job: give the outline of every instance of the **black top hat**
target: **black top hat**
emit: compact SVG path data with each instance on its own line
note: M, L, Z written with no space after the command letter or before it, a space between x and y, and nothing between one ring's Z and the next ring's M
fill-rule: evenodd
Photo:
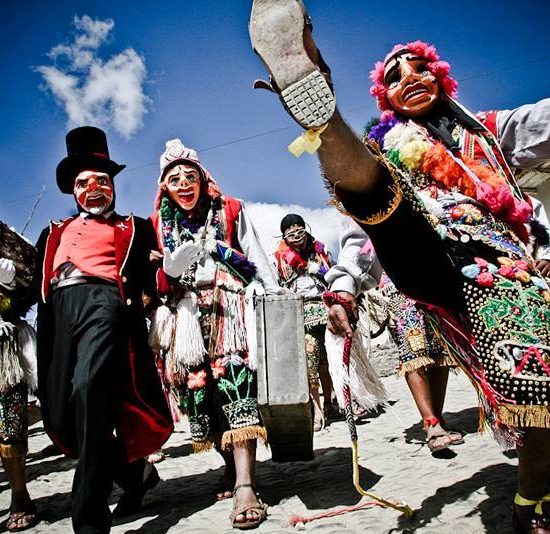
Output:
M68 155L58 164L56 171L57 185L63 193L72 194L73 190L74 180L79 173L84 170L95 170L106 173L112 178L126 167L124 165L120 165L110 159L105 132L98 128L89 126L84 126L69 131L66 136L67 151Z

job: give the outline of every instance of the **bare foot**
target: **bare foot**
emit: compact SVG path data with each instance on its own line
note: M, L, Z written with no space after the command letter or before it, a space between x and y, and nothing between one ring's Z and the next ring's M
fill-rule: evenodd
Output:
M260 501L252 485L245 484L236 487L234 494L233 512L229 515L233 527L239 529L245 529L254 528L267 518L267 506Z

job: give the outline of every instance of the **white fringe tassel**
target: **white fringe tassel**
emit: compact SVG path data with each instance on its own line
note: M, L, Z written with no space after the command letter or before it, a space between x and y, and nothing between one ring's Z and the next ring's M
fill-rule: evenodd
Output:
M17 331L19 347L19 362L25 377L26 384L31 391L36 392L38 388L37 363L36 348L36 333L33 327L29 325L26 321L22 321L22 323L18 324Z
M359 308L359 323L363 323L353 334L350 356L349 375L343 363L344 337L337 336L326 330L325 340L329 370L333 383L339 406L344 409L343 386L349 384L352 398L361 407L368 410L374 410L380 405L385 405L388 400L388 394L383 384L369 360L370 348L370 337L364 335L363 328L365 320L368 324L368 311Z
M19 350L19 344L16 331L0 334L0 392L7 392L9 389L23 381L24 374L20 364L18 356Z
M203 362L206 351L200 325L197 298L194 293L190 293L178 302L174 341L173 348L169 353L167 359L166 366L169 376L184 377L186 368L197 366Z
M224 291L222 299L223 313L222 326L223 330L222 334L223 346L223 350L217 352L217 355L245 352L248 350L247 341L247 336L245 327L244 308L243 298L242 294L234 293L230 291Z
M167 306L163 305L156 309L152 317L149 332L149 344L152 350L156 352L161 352L166 351L171 347L176 323L176 319L175 316Z

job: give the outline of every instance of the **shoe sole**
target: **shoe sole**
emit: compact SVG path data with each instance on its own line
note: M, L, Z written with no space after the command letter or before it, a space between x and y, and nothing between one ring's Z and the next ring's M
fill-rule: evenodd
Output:
M280 97L291 116L304 128L319 128L329 121L335 110L335 99L325 79L317 67L308 56L303 43L305 9L299 0L254 0L251 15L249 30L252 46L266 66L280 91Z

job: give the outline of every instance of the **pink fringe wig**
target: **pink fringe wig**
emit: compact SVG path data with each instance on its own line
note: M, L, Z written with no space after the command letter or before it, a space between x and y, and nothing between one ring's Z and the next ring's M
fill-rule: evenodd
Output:
M449 63L440 60L439 56L435 47L424 42L419 40L409 43L395 45L392 50L386 57L385 61L399 50L407 50L417 56L427 59L427 69L435 76L444 92L452 98L456 98L458 84L456 80L449 76L450 68ZM378 61L375 65L374 69L370 72L370 78L373 83L370 89L370 93L376 98L378 107L381 111L386 112L393 110L387 98L387 90L384 84L384 76L385 62Z

